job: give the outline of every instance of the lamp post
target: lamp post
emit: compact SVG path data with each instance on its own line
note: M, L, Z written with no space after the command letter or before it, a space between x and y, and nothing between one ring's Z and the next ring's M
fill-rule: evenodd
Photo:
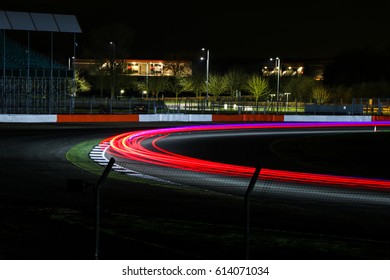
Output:
M280 79L280 58L276 56L275 61L275 69L277 69L277 78L276 95L276 110L278 114L279 108L279 95L280 83L279 85ZM272 61L275 59L272 58L269 59Z
M72 92L70 100L71 103L69 107L70 107L70 112L72 115L75 107L75 100L77 90L76 77L76 47L78 47L78 45L76 41L76 34L74 34L73 51L73 58L72 56L73 62L73 71L72 88Z
M209 94L209 89L208 91L209 85L209 49L202 48L202 51L206 51L206 95L206 100L208 100ZM203 57L201 57L201 60L204 60L205 58Z
M249 243L250 223L250 210L249 201L250 195L253 191L254 187L259 175L261 170L261 166L257 164L257 166L249 184L249 185L245 193L245 215L246 219L245 232L245 243L246 255L246 259L249 259Z
M114 42L111 41L110 44L112 47L112 54L111 65L112 77L112 81L111 98L114 97L115 97L115 64L115 59L116 53L115 55L116 50L116 46Z
M76 86L76 54L76 49L78 46L77 42L76 41L76 36L74 33L73 53L73 58L72 56L73 62L73 95L75 98L77 89Z
M290 94L292 94L288 92L283 94L287 95L286 96L286 112L288 109L288 100Z
M275 97L275 94L270 94L271 100L271 104L272 110L273 112L273 97Z
M112 157L109 161L107 165L95 187L96 197L96 214L95 235L95 258L99 260L99 252L100 232L100 193L102 189L104 183L108 175L108 174L112 168L113 164L115 163L115 159Z
M73 56L70 58L68 58L68 69L69 71L72 70L72 69L74 62L75 57Z

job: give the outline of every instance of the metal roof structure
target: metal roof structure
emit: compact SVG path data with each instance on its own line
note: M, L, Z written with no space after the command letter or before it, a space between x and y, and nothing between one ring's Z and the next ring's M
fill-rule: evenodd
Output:
M42 13L19 12L15 11L0 11L0 29L7 30L16 30L35 31L58 32L80 33L82 32L77 20L77 18L73 15Z

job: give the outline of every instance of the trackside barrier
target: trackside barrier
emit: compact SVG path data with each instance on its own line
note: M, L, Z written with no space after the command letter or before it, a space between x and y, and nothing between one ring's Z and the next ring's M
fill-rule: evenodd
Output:
M324 115L285 115L284 120L286 122L371 122L373 117L369 116L362 116L356 115L346 116Z
M57 122L62 123L80 123L99 122L103 122L101 123L108 122L139 122L139 115L137 114L125 114L121 115L107 114L87 115L77 114L73 114L69 115L58 115L57 120Z
M355 116L313 115L292 115L242 114L238 115L208 114L122 114L118 115L112 114L72 114L46 115L8 114L0 115L0 123L111 123L154 122L363 122L386 121L390 121L390 116Z
M229 115L223 115L215 114L217 115L212 115L212 121L215 122L283 122L284 120L284 115L261 114L251 114Z
M372 120L370 121L390 121L390 116L380 116L374 115L373 117L372 115Z
M38 115L18 114L5 114L1 115L0 113L0 123L56 123L57 121L57 115Z
M183 122L209 122L213 121L213 115L209 114L143 114L139 115L139 122L168 122L172 121Z

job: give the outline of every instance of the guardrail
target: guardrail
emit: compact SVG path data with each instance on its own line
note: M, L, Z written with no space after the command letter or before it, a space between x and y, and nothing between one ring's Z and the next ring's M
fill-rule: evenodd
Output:
M354 116L320 115L304 115L260 114L242 114L238 115L220 114L114 114L110 115L102 114L52 114L48 115L8 114L4 114L0 116L0 123L126 123L149 122L231 122L379 122L390 121L390 116L370 116L358 115Z

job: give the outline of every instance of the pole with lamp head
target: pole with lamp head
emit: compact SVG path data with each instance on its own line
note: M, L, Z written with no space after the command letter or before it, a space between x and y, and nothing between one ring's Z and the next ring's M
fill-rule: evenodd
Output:
M278 57L276 57L275 60L275 68L277 71L277 77L276 94L276 111L278 115L279 107L279 99L280 81L280 58ZM274 60L273 58L272 58L269 59L272 61Z
M111 41L110 44L112 47L112 57L111 61L112 61L111 65L112 77L112 83L111 98L115 97L116 86L115 75L115 69L116 51L116 47L115 42Z
M201 60L207 59L206 60L206 101L208 104L209 92L209 49L202 48L202 51L206 51L206 58L202 57L201 56Z

